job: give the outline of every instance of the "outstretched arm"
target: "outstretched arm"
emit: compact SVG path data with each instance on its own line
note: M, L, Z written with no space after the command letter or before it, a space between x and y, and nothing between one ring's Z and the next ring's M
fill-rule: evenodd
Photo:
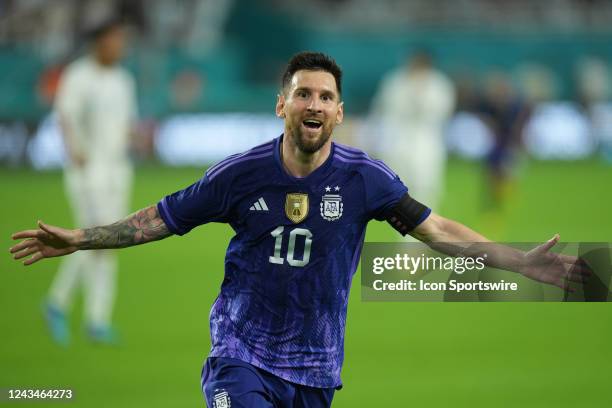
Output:
M30 265L44 258L61 256L70 254L78 250L123 248L163 239L172 235L160 215L156 206L153 205L138 211L115 223L105 226L71 230L45 224L40 221L38 223L38 229L23 231L13 234L12 239L26 239L9 249L15 259L21 259L33 255L24 261L24 265Z
M464 225L433 213L429 217L414 229L410 235L426 243L433 249L452 256L476 257L486 255L486 265L520 273L531 279L550 284L569 290L568 281L582 282L591 274L587 265L577 257L549 252L559 239L558 233L546 242L526 252L504 245L489 241L488 239Z

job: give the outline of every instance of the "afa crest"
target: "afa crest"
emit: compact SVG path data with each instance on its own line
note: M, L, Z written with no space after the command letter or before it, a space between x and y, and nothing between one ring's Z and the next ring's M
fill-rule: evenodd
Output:
M230 397L228 393L225 389L215 389L214 399L213 404L213 408L231 408L231 401Z
M333 221L337 220L342 216L343 212L343 206L342 197L338 194L326 194L322 196L322 200L320 204L320 213L323 219L329 221Z
M285 208L285 212L287 217L294 223L299 223L307 217L309 209L309 204L308 195L303 193L289 193L286 197Z

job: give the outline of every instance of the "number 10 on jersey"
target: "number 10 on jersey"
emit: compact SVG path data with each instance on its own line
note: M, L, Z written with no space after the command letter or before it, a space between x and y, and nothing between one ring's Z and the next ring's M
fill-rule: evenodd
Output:
M289 234L289 241L286 258L288 264L297 267L302 267L308 264L310 258L310 254L313 234L308 229L300 228L294 228ZM270 233L275 238L274 255L269 257L269 262L275 264L284 264L285 259L281 257L281 253L283 238L284 226L279 226ZM294 258L295 247L296 243L296 237L299 235L305 237L303 255L301 260Z

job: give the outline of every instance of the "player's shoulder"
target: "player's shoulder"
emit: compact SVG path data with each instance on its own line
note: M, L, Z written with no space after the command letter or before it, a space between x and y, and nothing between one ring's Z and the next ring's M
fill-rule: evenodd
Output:
M333 158L334 165L347 171L360 173L366 180L383 177L393 180L397 177L394 171L386 165L383 161L372 158L363 150L350 146L337 143L334 143Z
M267 167L273 162L276 143L276 139L264 143L243 152L237 153L229 156L208 168L205 174L210 181L218 177L234 177L259 171Z
M116 65L115 68L114 68L119 78L127 83L131 85L134 83L134 79L132 73L124 66L120 65Z
M394 69L383 75L382 83L387 86L397 86L398 84L402 84L406 82L406 75L404 69Z
M60 78L59 91L59 95L68 95L72 96L76 92L80 92L83 90L87 89L91 86L92 80L90 63L86 57L81 57L69 63L63 70Z
M76 59L70 63L64 68L63 73L63 77L68 78L68 77L72 78L83 77L87 75L91 72L92 66L90 59L86 57L81 57Z
M436 69L431 71L431 76L436 82L440 87L453 88L453 84L452 80L442 71Z

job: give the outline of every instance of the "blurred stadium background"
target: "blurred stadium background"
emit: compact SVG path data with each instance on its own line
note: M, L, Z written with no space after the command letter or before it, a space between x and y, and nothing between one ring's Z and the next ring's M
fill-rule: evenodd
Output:
M612 241L612 150L612 2L604 0L543 0L537 1L451 0L319 0L308 2L289 0L154 0L148 1L2 0L0 12L0 244L8 249L12 232L33 226L37 218L58 225L73 225L62 183L63 148L51 107L61 70L84 49L80 34L87 24L117 10L131 23L131 45L125 64L137 77L141 131L133 146L137 169L132 208L143 207L199 178L206 167L216 160L276 136L283 128L273 111L280 73L291 54L304 49L324 51L335 57L345 71L344 97L347 120L336 132L339 140L376 151L376 136L366 127L372 98L384 74L399 65L412 50L427 49L457 87L457 107L445 135L450 154L440 212L481 230L492 239L506 241L542 241L559 232L563 241ZM607 366L611 358L612 323L608 304L425 304L361 302L357 275L349 307L343 389L336 394L334 406L513 407L612 407ZM115 317L124 342L117 348L96 348L78 334L69 349L56 348L45 331L40 306L59 261L51 259L26 270L7 255L0 258L0 387L74 388L76 407L201 406L199 371L209 348L208 313L221 281L225 247L232 230L223 225L207 225L189 235L122 251L119 297ZM499 77L530 113L513 147L519 154L512 171L513 189L499 208L486 206L486 158L495 135L480 107ZM396 235L385 224L373 223L368 230L368 241L393 241Z

